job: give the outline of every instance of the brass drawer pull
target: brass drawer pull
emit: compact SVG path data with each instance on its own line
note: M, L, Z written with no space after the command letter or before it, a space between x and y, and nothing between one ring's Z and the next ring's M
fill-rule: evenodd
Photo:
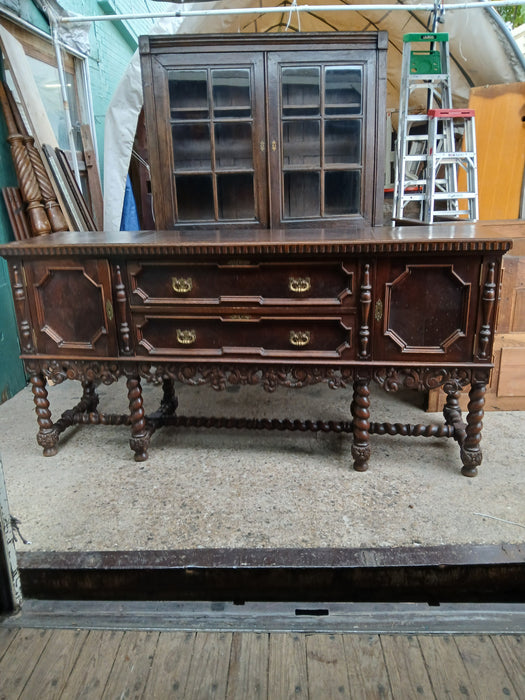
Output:
M301 293L305 292L310 291L311 287L310 277L289 277L289 291L296 293Z
M192 291L192 278L172 277L172 286L173 290L177 293L186 293Z
M289 339L291 344L297 347L302 347L308 345L310 341L310 331L298 331L292 330L289 335Z
M195 330L191 329L176 329L176 333L177 341L181 344L185 345L189 345L195 342L197 335Z

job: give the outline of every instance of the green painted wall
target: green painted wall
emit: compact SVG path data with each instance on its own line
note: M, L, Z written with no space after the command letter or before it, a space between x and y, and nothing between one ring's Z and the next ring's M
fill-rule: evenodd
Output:
M113 94L137 46L137 37L148 32L154 20L146 20L91 23L89 30L90 51L89 64L97 143L101 172L103 177L104 125L105 115ZM24 387L26 382L22 364L19 358L19 347L12 298L5 260L0 259L0 401L4 401ZM62 0L61 5L73 13L85 16L166 11L165 3L148 0ZM26 21L41 30L50 32L46 18L31 0L0 0L0 7ZM0 113L0 188L18 185L13 169L3 116ZM0 242L13 241L13 234L2 197L0 197Z
M100 169L103 177L103 148L105 115L114 92L138 44L138 37L142 34L147 34L155 20L143 19L139 20L122 20L92 22L89 31L90 54L89 67ZM62 7L75 13L86 16L143 13L148 12L167 12L166 3L143 0L73 0L61 0Z
M0 258L0 402L7 400L25 385L25 377L21 361L19 359L19 346L12 298L6 261ZM17 185L17 181L13 166L9 147L6 141L7 133L4 120L0 118L0 188ZM12 240L13 236L3 197L0 197L0 241L4 243Z

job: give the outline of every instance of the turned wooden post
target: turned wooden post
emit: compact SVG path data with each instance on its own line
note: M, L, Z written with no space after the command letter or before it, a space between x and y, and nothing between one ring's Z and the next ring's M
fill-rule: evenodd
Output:
M7 140L10 145L11 153L22 197L27 206L27 211L32 232L36 235L42 235L51 233L51 225L43 205L41 191L25 146L23 136L18 132L14 118L11 111L4 84L0 80L0 101L5 117L8 134Z
M33 136L28 133L16 103L8 87L4 85L6 94L18 131L22 136L35 176L38 182L45 207L51 226L53 232L70 230L59 205L58 203L55 192L39 152L35 146Z
M364 267L363 276L360 291L360 316L359 339L360 344L359 351L359 357L363 359L369 357L369 343L370 337L369 318L372 299L372 288L370 278L370 266L367 262Z

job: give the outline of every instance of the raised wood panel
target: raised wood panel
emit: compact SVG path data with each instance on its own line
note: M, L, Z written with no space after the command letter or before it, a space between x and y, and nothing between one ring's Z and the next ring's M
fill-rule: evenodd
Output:
M473 88L470 94L469 107L475 110L478 171L480 220L503 219L515 219L519 217L525 161L525 83L507 84Z
M506 347L502 348L501 354L499 378L497 389L498 397L517 396L525 397L525 345L522 347Z
M80 260L61 261L55 260L50 264L46 262L38 262L24 267L27 282L31 290L28 294L31 301L31 310L36 343L39 352L43 353L105 355L114 353L116 348L113 319L113 310L109 266L106 261Z
M514 223L509 222L513 244L512 251L503 258L503 271L499 297L500 303L496 323L496 331L494 340L493 357L494 368L485 399L485 410L525 410L525 388L523 378L525 371L525 237L518 222ZM429 392L428 412L437 412L442 410L445 400L445 394L440 388ZM468 407L468 386L460 400L463 411Z
M351 352L355 333L351 317L349 325L340 319L322 319L298 318L294 319L262 318L249 314L235 314L219 318L186 318L175 315L141 315L135 317L137 353L155 356L193 356L202 357L246 355L250 357L294 357L306 354L310 357L344 358L355 357L355 352Z
M512 318L511 327L512 332L525 332L525 286L521 286L515 290L515 298ZM520 284L525 285L525 258L523 261L523 275Z
M393 258L389 265L383 265L377 272L376 290L384 290L384 296L374 300L373 321L374 325L373 350L375 359L386 358L400 360L410 357L413 362L416 358L425 361L453 361L460 357L473 354L477 319L472 312L478 305L480 275L487 275L479 266L480 261L466 258L453 260L445 257L436 256L408 262Z

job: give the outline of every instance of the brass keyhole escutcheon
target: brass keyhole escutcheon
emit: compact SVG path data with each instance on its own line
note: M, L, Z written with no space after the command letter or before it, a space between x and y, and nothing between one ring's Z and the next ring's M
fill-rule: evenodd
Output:
M289 339L291 344L296 347L303 347L309 344L310 340L310 331L300 331L292 330L290 332Z
M272 139L271 146L272 152L275 152L277 149L277 143L275 139L273 141Z
M380 298L376 301L374 315L376 321L381 321L383 317L383 304Z
M113 308L111 301L107 299L105 304L106 312L107 317L110 322L112 321L114 317L114 313Z
M172 277L172 286L173 290L177 293L186 293L192 290L192 278Z
M291 276L289 279L289 291L296 293L303 293L311 290L311 286L310 277L300 277L296 278Z
M191 329L176 329L176 335L178 343L184 345L188 345L193 344L196 340L197 335L195 330Z

